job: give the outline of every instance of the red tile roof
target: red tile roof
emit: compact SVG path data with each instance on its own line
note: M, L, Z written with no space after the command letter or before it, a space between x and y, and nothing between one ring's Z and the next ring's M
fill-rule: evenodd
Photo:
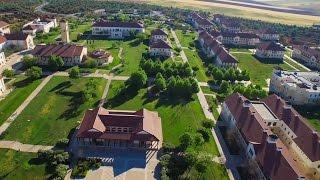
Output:
M272 41L273 42L269 42L261 43L258 47L258 49L262 50L273 51L285 51L285 48L283 47L279 44Z
M297 179L304 176L297 163L293 158L289 151L283 143L277 137L264 122L263 118L260 115L252 105L250 101L240 94L239 93L235 93L230 96L226 98L225 103L234 118L236 122L236 125L243 137L247 143L251 143L254 147L255 152L256 156L256 160L260 166L263 172L267 179L273 180L288 179Z
M8 40L26 40L27 39L29 35L27 34L25 34L21 32L20 33L6 34L5 33L5 38Z
M217 56L218 56L220 60L224 63L238 63L238 60L233 56L224 48L220 48L220 51Z
M171 46L167 43L161 39L158 40L150 45L150 48L158 48L167 49L171 49Z
M143 140L162 141L162 132L161 119L159 118L157 113L143 109L135 112L127 111L119 111L107 110L101 107L92 110L88 110L85 114L79 129L76 136L80 138L92 138L107 139L130 140ZM132 128L132 133L118 132L108 132L105 130L109 127L125 127Z
M306 119L305 119L282 99L276 95L273 94L263 100L273 112L277 115L279 119L283 120L294 133L297 137L293 140L299 147L307 156L311 161L320 161L320 136L318 132L312 127L308 123Z
M27 25L27 26L22 29L24 30L36 30L38 28L34 25Z
M270 28L265 28L267 29L261 29L257 31L257 33L262 34L278 34L276 31Z
M167 36L167 33L165 32L161 29L157 29L153 30L151 34L152 36L155 35L163 35Z
M0 21L0 28L2 28L9 25L9 24L3 21Z
M143 25L136 22L112 22L101 20L98 21L93 24L93 27L113 27L130 28L143 28Z
M75 45L67 44L53 44L49 45L37 45L33 50L31 55L38 56L48 57L53 55L62 57L63 58L71 57L80 56L83 50L84 46Z
M304 45L303 46L299 45L295 45L294 44L293 49L296 49L300 51L304 54L306 54L311 57L314 56L319 62L320 60L320 50L319 50L312 48L309 47Z

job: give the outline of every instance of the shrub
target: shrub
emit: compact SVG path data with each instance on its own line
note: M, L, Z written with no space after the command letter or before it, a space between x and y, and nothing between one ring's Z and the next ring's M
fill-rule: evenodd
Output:
M210 129L214 127L214 122L211 120L207 119L202 122L203 127Z
M5 69L2 73L3 76L9 78L13 77L15 73L14 72L13 70Z
M86 68L94 68L98 66L98 64L96 60L92 59L88 60L87 60L84 65Z
M163 167L168 167L170 160L171 156L168 154L164 154L164 155L160 157L160 165Z
M204 139L202 135L203 134L197 133L194 138L194 141L197 146L202 145L204 143Z
M35 80L41 78L42 74L42 70L41 68L36 66L32 66L31 68L26 71L26 74L30 79Z
M169 152L171 152L176 148L174 144L168 142L164 142L162 147L164 152L164 153Z
M74 66L76 67L72 67L69 71L69 77L74 79L79 78L80 74L80 70L78 66Z
M57 178L65 179L63 178L66 176L68 168L68 166L63 164L58 164L56 168L55 167L55 171L54 176Z
M181 147L185 149L186 148L192 144L193 142L193 138L191 134L187 132L186 132L180 136L179 139Z
M56 147L61 148L66 148L67 147L69 143L69 139L65 138L62 139L61 139L56 143Z
M48 161L52 159L54 155L54 154L53 150L39 150L37 154L37 155L39 159Z
M205 128L203 127L200 128L196 131L201 134L204 140L208 142L210 138L210 133L212 133Z

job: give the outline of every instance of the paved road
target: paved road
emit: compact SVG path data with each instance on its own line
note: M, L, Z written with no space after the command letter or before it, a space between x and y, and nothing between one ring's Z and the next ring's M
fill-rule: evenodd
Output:
M36 153L40 150L46 150L53 149L53 146L34 145L28 144L23 144L19 142L15 141L6 141L2 140L4 141L0 141L0 148L5 149L10 149L18 151L27 152Z
M174 30L172 29L171 28L171 32L175 40L175 42L178 48L181 48L180 55L184 63L188 62L188 60L183 49L177 36Z
M40 83L40 84L27 98L14 112L0 127L0 135L5 131L16 118L16 117L20 115L20 114L27 106L37 95L42 89L49 81L52 77L52 75L48 76Z

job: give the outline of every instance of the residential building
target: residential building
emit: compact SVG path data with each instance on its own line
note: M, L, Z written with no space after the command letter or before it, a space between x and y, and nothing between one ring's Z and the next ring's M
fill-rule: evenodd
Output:
M280 37L280 35L274 30L270 28L265 28L267 29L261 29L256 32L258 36L259 36L261 40L268 41L278 41Z
M49 63L49 58L52 56L57 56L62 58L64 62L64 66L72 66L79 65L84 62L84 60L87 55L87 47L79 45L69 44L55 44L45 45L41 44L36 46L31 53L33 56L38 58L38 62L36 62L40 65L48 65Z
M35 30L36 32L40 32L47 33L53 28L57 26L56 25L57 23L55 18L50 19L48 18L42 19L38 18L28 23L23 26L23 32L29 34Z
M159 117L157 112L150 111L146 109L142 109L137 111L130 111L108 110L102 107L98 107L98 108L87 110L85 114L81 124L76 134L76 139L79 145L84 147L89 146L99 146L112 148L135 149L149 149L158 150L162 142L162 131L161 118Z
M37 31L37 27L36 26L31 24L32 25L28 25L24 27L23 28L22 30L24 34L28 34L34 37L36 36Z
M0 35L4 36L2 35L6 34L10 34L10 29L9 24L3 21L0 21Z
M237 59L228 52L219 41L212 36L206 31L203 31L199 33L198 40L202 48L202 51L206 54L208 58L210 58L214 57L215 61L214 59L213 63L220 67L232 67L236 68L238 63Z
M5 46L16 46L20 48L21 49L32 49L34 46L33 37L27 34L23 34L21 31L20 33L6 34L5 35L6 41L7 39Z
M259 37L255 34L250 32L221 32L214 30L213 29L210 33L211 35L219 41L226 45L243 46L255 46L260 43Z
M255 55L260 58L267 59L278 59L282 60L284 56L285 52L285 48L281 45L278 43L273 42L275 41L269 41L271 42L266 42L259 44L255 51Z
M159 40L162 40L166 42L168 37L168 34L164 31L161 29L156 29L152 31L151 34L150 42L153 43L151 42L155 42Z
M112 39L123 39L132 35L133 34L144 33L145 31L143 24L142 24L135 22L111 22L103 20L99 20L93 24L92 33L92 35L99 36L105 36Z
M63 19L63 20L60 21L61 34L61 38L62 42L66 43L70 43L69 30L68 21L67 21Z
M4 52L0 52L0 68L5 62L5 53Z
M170 45L166 42L161 39L157 40L158 41L151 43L153 44L150 44L149 48L149 52L150 56L156 56L167 57L171 57L172 55L172 49Z
M296 59L304 64L309 67L312 68L319 70L320 70L320 50L306 46L296 45L293 46L292 58Z
M188 18L190 22L194 28L203 30L210 31L213 27L213 23L211 22L207 19L203 17L197 13L191 13Z
M0 52L5 48L6 42L7 41L5 37L4 36L0 36Z
M105 65L111 63L112 63L113 59L113 58L112 54L101 49L99 50L93 51L90 56L96 60L97 60L98 64L101 65Z
M227 124L231 132L235 135L237 143L239 144L249 160L249 168L254 171L257 179L268 179L272 180L285 179L291 180L304 179L311 177L315 179L319 179L320 159L320 136L314 129L309 126L307 121L298 114L292 107L287 104L279 97L275 95L271 95L261 101L250 101L238 93L235 93L226 99L222 106L221 117Z
M285 99L287 101L295 105L320 105L320 73L316 72L302 72L290 71L274 70L273 74L270 81L269 91L274 93Z
M241 28L239 22L235 20L229 19L225 19L227 18L223 19L222 19L220 23L222 30L222 31L236 33L241 31Z
M4 81L4 78L1 74L0 76L0 95L1 95L5 92L6 88Z

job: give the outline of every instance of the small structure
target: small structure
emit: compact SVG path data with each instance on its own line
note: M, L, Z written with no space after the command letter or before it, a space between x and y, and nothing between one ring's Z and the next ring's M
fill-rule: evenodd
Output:
M167 57L171 57L172 55L172 51L171 51L172 49L170 45L166 42L161 39L158 40L150 45L149 50L150 56L156 56Z
M159 145L162 141L162 131L161 118L159 117L157 112L153 112L146 109L142 109L138 111L130 111L108 110L101 107L96 108L88 110L85 114L79 129L76 135L76 139L79 146L94 146L107 147L115 149L119 148L126 149L151 149L158 150Z
M6 42L5 46L11 46L13 45L18 47L22 49L30 49L34 48L34 46L33 37L27 34L24 34L21 32L17 33L11 34L5 34Z
M0 35L9 34L10 34L10 29L9 24L3 21L0 21Z
M66 43L70 43L69 30L68 21L64 20L62 20L60 21L61 33L61 38L62 42Z
M95 59L96 59L99 65L103 65L111 63L113 60L113 55L112 57L111 53L105 51L101 49L99 50L93 51L90 56Z
M57 26L56 23L57 23L55 18L44 18L42 19L38 18L28 23L23 26L23 32L29 34L35 35L38 32L48 33L51 29Z
M281 45L278 43L276 43L273 41L269 42L262 43L256 48L255 55L260 58L267 59L276 59L283 60L283 59L285 52L285 48Z
M236 68L238 64L238 60L233 56L223 47L221 47L216 54L217 54L215 64L220 67L231 67Z
M292 58L296 59L303 62L305 64L309 67L312 68L316 68L314 69L320 70L320 50L306 46L296 45L293 46Z
M24 34L28 34L35 37L37 32L37 27L36 26L31 24L32 25L29 25L25 26L22 30Z
M112 39L123 39L132 35L133 34L144 33L145 31L143 24L142 24L135 22L114 22L106 21L101 19L93 24L92 31L92 35L97 36L105 36Z
M203 17L197 13L191 13L188 17L188 18L190 22L194 28L199 29L210 31L213 27L213 23L211 22L207 19Z
M270 28L266 28L268 29L261 29L257 31L257 35L259 36L261 40L268 41L278 41L280 37L280 35L274 30Z
M79 45L67 44L51 44L47 45L41 44L42 45L37 45L33 50L31 54L39 59L37 63L40 65L48 65L49 61L49 58L54 55L62 58L64 62L64 66L71 66L80 65L84 60L84 59L87 55L87 47Z
M6 89L4 81L4 78L1 74L0 76L0 95L2 95L5 91Z

